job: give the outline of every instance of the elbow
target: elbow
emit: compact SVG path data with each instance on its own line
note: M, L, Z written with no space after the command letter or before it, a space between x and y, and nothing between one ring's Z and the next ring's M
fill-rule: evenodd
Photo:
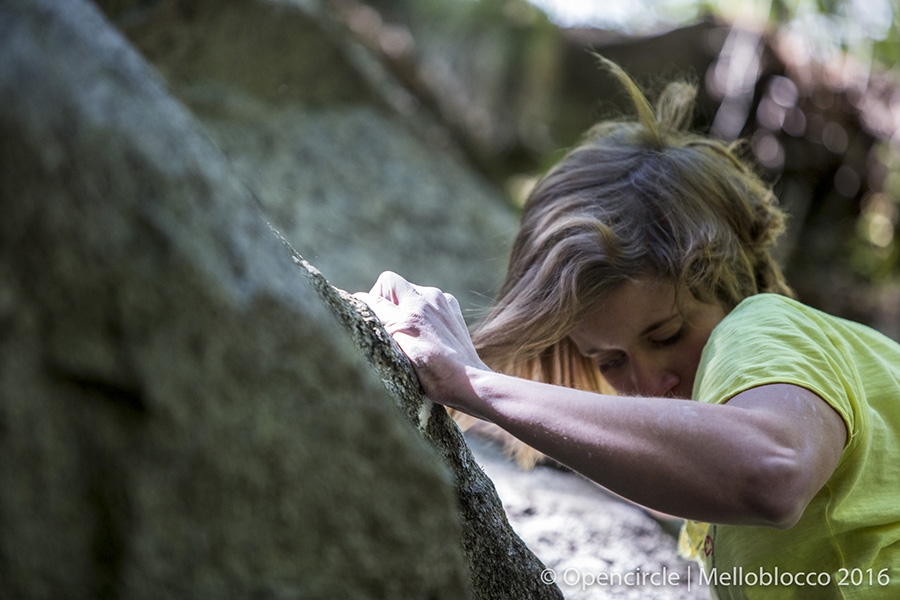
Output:
M745 495L745 505L752 524L788 530L799 522L811 498L807 491L803 466L798 457L789 452L780 452L766 457L757 463L746 480Z
M758 517L762 520L762 525L778 529L786 530L795 526L801 518L806 507L806 503L799 503L791 499L775 499L758 511Z

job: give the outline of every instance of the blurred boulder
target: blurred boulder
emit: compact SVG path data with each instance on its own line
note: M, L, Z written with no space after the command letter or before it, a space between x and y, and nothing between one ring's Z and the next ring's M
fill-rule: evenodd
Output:
M180 2L164 0L149 10L118 13L125 33L165 78L175 96L188 105L230 160L239 176L254 190L272 220L303 256L313 261L339 288L368 291L381 271L392 270L419 284L439 286L457 296L467 316L475 308L486 306L499 285L517 222L501 194L473 172L442 127L423 110L416 110L416 102L347 32L340 22L315 2L299 3L282 0L245 0Z

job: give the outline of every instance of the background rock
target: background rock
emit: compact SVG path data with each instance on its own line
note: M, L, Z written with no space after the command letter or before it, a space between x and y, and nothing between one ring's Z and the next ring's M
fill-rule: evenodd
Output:
M298 251L322 270L335 285L348 290L368 290L382 271L393 270L418 284L438 286L457 296L466 314L488 305L501 280L517 218L500 193L470 169L436 121L414 107L415 102L329 15L309 3L304 6L282 0L245 0L182 2L167 0L122 25L133 42L166 79L174 94L188 105L229 158L239 176L255 191L273 222Z

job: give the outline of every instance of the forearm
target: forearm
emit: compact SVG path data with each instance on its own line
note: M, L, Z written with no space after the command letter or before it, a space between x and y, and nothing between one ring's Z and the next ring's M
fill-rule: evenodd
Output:
M775 525L777 519L765 501L767 489L785 479L779 475L779 458L784 455L788 464L792 460L789 436L756 411L728 406L713 406L687 400L606 396L538 383L473 369L469 373L471 403L482 417L493 422L531 446L619 494L649 508L686 518L733 524Z

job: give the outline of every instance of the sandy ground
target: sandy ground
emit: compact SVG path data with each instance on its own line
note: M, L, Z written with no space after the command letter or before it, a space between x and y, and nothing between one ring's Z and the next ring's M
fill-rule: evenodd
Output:
M699 566L677 556L675 537L644 511L620 500L581 476L552 467L540 466L529 472L523 471L492 442L473 434L467 434L466 438L476 458L495 485L513 528L548 568L545 577L554 578L568 600L627 599L706 600L710 598L709 590L698 583Z

